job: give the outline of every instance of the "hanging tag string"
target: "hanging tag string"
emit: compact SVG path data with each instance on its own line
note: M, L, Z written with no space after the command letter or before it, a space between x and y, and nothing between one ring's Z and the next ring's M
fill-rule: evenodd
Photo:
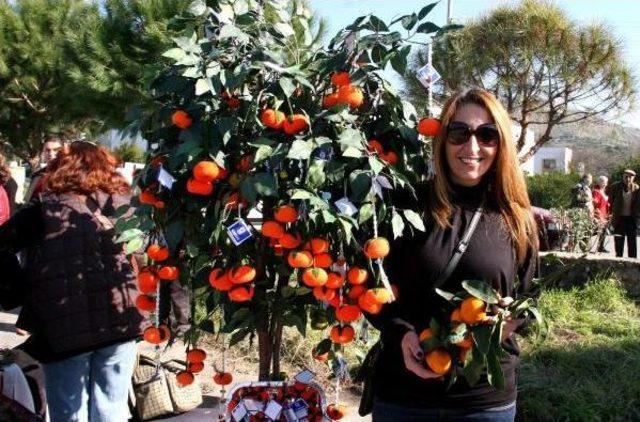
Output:
M389 291L391 297L391 301L395 301L395 296L391 287L391 285L383 266L383 259L379 258L375 260L378 267L380 279L385 288ZM378 225L376 205L376 201L375 198L372 202L373 208L373 228L374 238L378 238Z

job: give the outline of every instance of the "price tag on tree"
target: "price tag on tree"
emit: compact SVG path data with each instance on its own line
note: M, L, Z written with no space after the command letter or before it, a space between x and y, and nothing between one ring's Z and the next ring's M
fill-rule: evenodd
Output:
M229 237L236 246L238 246L244 242L252 237L252 235L249 227L245 221L241 219L239 219L227 227L227 232Z
M160 166L157 177L158 182L163 186L170 190L176 180L172 175L161 166Z
M427 64L416 71L416 77L425 88L430 88L432 84L436 82L441 79L441 75L437 71L431 64Z

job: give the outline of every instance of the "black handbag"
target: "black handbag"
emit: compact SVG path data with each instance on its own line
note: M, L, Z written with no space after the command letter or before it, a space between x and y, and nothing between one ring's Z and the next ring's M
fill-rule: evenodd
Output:
M374 398L374 392L373 377L376 364L379 357L384 347L382 340L378 340L372 347L367 354L359 371L355 379L356 382L364 382L362 395L358 411L359 415L364 417L370 414L373 410ZM475 212L469 225L463 235L447 265L435 284L439 285L451 276L458 264L461 258L466 251L472 235L476 228L482 214L484 203L481 203Z

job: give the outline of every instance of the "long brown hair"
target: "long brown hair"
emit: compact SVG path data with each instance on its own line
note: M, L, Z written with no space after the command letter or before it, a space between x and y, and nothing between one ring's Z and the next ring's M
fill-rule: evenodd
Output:
M449 220L453 207L450 201L452 189L448 176L450 169L446 161L445 146L447 135L447 127L460 107L467 104L474 104L484 108L491 115L500 134L497 154L491 169L483 177L492 177L489 198L498 208L505 222L513 243L518 262L523 262L530 248L536 247L536 229L531 210L531 206L523 173L520 169L512 133L512 122L507 112L493 94L482 89L475 88L460 92L448 100L443 109L441 116L442 129L433 144L435 172L433 197L430 211L433 218L440 227L450 226Z
M44 183L44 190L57 193L74 193L88 195L101 191L110 194L122 194L130 192L130 187L122 175L116 171L118 160L106 148L97 146L91 143L82 141L76 141L62 147L55 158L48 166L46 179Z

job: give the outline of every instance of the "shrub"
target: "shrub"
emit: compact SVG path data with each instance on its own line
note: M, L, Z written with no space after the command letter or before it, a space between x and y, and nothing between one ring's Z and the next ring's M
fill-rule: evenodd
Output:
M113 151L114 155L124 162L143 163L145 162L145 151L134 143L123 143L117 147Z
M548 209L555 208L567 208L571 207L572 201L572 194L571 190L575 184L580 180L580 174L576 173L565 174L556 172L551 172L527 177L528 192L532 203L532 205Z

